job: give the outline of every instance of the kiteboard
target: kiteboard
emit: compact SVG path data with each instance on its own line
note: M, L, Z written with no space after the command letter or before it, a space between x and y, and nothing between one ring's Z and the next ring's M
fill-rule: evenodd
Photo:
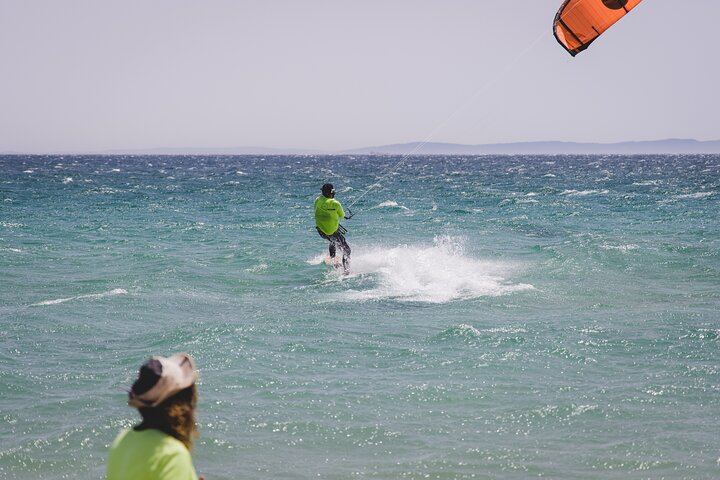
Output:
M330 257L329 255L324 258L323 262L327 265L333 267L334 270L343 269L342 274L346 276L350 275L350 271L343 268L342 258L338 256L334 257Z
M338 268L342 267L342 260L339 256L331 257L329 255L324 258L324 263L329 266L331 266L335 268Z

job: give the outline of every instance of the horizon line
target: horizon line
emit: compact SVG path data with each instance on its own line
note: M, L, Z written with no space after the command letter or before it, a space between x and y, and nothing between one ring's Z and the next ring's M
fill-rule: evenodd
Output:
M667 138L655 140L631 140L616 142L586 142L547 140L478 144L468 144L445 142L426 142L418 141L352 148L339 150L330 150L306 148L285 148L250 146L226 147L160 147L124 149L119 148L91 151L57 151L35 152L1 151L0 155L6 156L23 155L36 156L59 155L99 155L103 156L126 155L311 155L327 156L348 155L396 155L400 154L423 155L445 155L449 154L490 155L536 154L543 155L568 154L612 154L655 153L659 154L706 153L720 153L720 140L699 140L691 138ZM672 151L645 151L581 152L575 149L592 149L597 150L627 147L658 146L676 144ZM712 151L702 152L677 150L678 145L691 145L697 147L710 146ZM564 147L556 151L551 147ZM423 153L423 149L436 151ZM413 149L409 152L403 152L402 149ZM532 151L533 147L543 151ZM514 151L513 147L523 149ZM416 148L417 152L411 153Z

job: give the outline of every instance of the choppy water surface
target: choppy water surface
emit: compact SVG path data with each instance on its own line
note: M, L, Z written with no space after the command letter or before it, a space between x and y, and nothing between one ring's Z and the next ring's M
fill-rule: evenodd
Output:
M123 393L149 355L188 351L201 367L200 438L194 452L197 469L209 479L328 478L719 478L718 422L720 418L720 156L522 157L200 157L0 157L0 479L102 478L108 445L120 429L137 420ZM339 199L357 215L346 223L353 252L352 275L344 277L322 264L326 245L313 229L311 203L325 181L335 183ZM368 187L380 179L380 186L361 197Z

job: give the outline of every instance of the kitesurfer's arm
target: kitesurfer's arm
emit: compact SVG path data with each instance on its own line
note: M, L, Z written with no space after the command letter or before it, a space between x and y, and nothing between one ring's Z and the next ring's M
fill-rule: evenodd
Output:
M339 218L346 218L345 215L345 213L340 202L336 201L336 213L337 213Z

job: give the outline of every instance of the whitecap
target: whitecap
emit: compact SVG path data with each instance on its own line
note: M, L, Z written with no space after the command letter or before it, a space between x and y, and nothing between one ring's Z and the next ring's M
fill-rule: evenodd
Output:
M559 194L561 195L572 196L577 196L600 195L604 195L609 193L609 190L605 189L601 190L583 190L581 191L573 189L565 190Z
M483 334L479 330L471 325L467 324L462 324L458 325L457 330L463 333L471 335L475 337L479 337Z
M397 208L406 210L410 210L407 207L400 205L397 202L389 200L383 202L378 205L377 204L377 208L388 208L386 207L393 208Z
M715 192L695 192L697 193L686 194L676 195L675 198L680 199L697 199L709 197L715 194L713 193Z
M617 250L623 252L625 252L638 249L640 247L639 246L635 244L617 245L601 244L599 247L606 250Z
M257 265L249 268L245 270L246 272L251 273L258 273L262 272L267 271L268 267L269 266L265 263L261 263Z
M41 306L54 305L63 303L75 300L86 299L94 299L118 295L124 295L128 293L125 289L118 288L105 292L94 294L89 294L76 296L43 301L38 303L33 304L30 306Z
M577 416L589 412L599 411L599 406L594 404L589 405L573 405L569 416Z
M527 333L527 329L520 327L511 327L505 326L503 327L497 327L493 328L485 329L485 332L490 333L515 334Z

